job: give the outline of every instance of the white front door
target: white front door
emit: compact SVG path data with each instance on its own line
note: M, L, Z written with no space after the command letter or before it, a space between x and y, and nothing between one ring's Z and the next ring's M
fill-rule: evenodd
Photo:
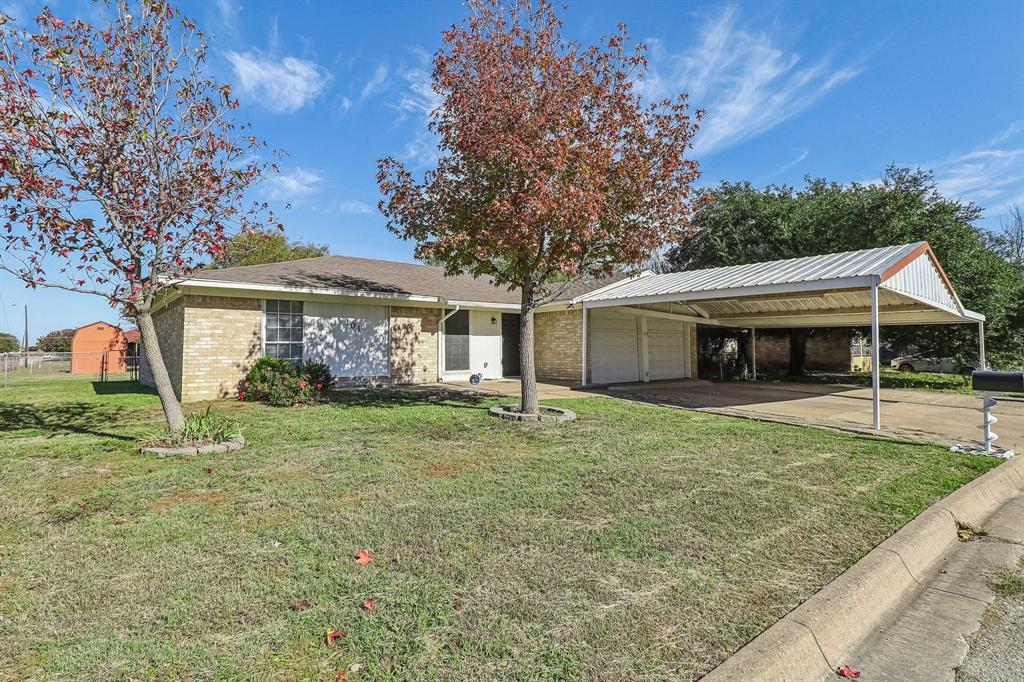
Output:
M390 375L389 330L389 311L387 307L344 303L308 302L304 303L304 350L303 357L305 361L326 363L335 377L378 377Z
M597 384L627 382L640 381L640 367L637 316L616 312L612 310L596 309L589 312L588 327L590 342L591 383Z

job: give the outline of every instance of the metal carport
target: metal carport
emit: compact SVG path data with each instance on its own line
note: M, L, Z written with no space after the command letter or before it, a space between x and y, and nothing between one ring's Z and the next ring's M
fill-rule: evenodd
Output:
M583 329L582 376L585 384L588 367L587 347L588 321L592 309L615 308L676 320L756 330L762 328L871 326L872 349L873 428L881 428L879 389L879 327L883 325L976 324L979 330L979 361L985 367L984 315L965 309L928 242L719 268L660 274L647 272L578 297L573 302L583 305Z

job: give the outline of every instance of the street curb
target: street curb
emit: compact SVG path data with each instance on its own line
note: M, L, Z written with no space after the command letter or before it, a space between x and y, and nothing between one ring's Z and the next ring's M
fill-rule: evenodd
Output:
M845 657L878 628L898 605L916 589L927 572L958 545L957 522L980 527L990 514L1024 489L1024 455L1009 460L939 500L869 552L856 563L702 678L703 682L767 682L820 680L832 676Z

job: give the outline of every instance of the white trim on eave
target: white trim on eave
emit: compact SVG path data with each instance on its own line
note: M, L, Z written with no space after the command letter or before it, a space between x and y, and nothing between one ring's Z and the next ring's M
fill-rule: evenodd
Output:
M828 280L813 280L780 284L747 286L722 289L710 289L694 291L682 291L657 294L649 294L618 298L612 297L600 299L592 298L594 293L584 295L579 298L587 302L589 308L673 302L680 302L686 304L692 301L709 300L758 295L768 295L816 291L827 291L835 289L851 289L866 288L878 283L879 277L875 275L853 277Z
M216 280L206 280L195 278L175 283L178 287L194 287L217 288L265 292L307 294L350 297L437 303L441 303L445 300L437 297L407 294L313 287L307 287L280 285L246 282L228 282Z
M442 297L421 295L329 288L280 285L246 282L230 282L195 278L174 283L172 290L181 295L183 289L222 289L259 294L278 294L283 293L369 299L373 301L392 302L404 302L430 304L442 307L459 306L463 309L501 310L518 311L521 305L515 303L505 303L481 301L465 301L446 299Z

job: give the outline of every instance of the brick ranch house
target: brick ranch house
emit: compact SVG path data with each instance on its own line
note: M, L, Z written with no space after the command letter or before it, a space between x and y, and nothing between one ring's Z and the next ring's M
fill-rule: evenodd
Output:
M298 361L326 362L339 383L415 384L464 379L477 372L486 379L519 376L519 293L494 286L487 280L467 276L445 277L444 268L346 256L329 256L286 262L206 271L180 284L158 304L153 316L175 392L185 401L233 396L251 364L263 355ZM582 306L571 299L626 280L623 274L607 279L578 281L565 288L556 300L540 308L535 315L535 359L538 380L581 382ZM688 377L696 363L687 353L696 351L694 322L659 319L650 326L667 340L653 345L653 376L659 378ZM627 328L635 345L638 318L610 311L590 317L593 328ZM143 358L140 381L151 385L153 381ZM617 380L617 375L599 369L595 381ZM601 354L603 335L595 349Z
M185 401L234 396L250 365L263 355L298 361L325 361L340 384L415 384L464 379L477 372L490 379L519 375L519 294L468 276L445 277L443 268L344 256L327 256L288 262L205 271L176 285L156 306L154 320L175 392ZM535 358L538 381L604 384L694 377L697 369L697 324L753 329L866 326L873 324L981 324L985 317L964 309L927 242L906 245L705 270L576 281L535 313ZM144 384L153 382L144 361L139 374Z

